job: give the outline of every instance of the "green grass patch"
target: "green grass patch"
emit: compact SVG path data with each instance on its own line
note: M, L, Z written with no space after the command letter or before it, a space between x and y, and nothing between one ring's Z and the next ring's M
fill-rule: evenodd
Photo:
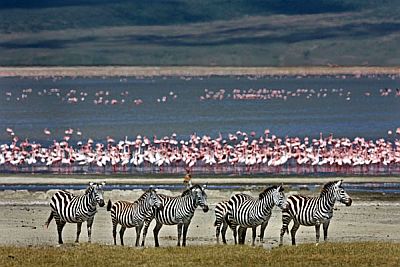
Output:
M295 247L287 246L271 249L264 249L260 247L240 246L193 246L184 248L176 247L138 249L127 247L84 244L78 245L66 245L59 247L0 247L0 266L53 266L57 265L66 266L174 266L306 266L397 266L400 259L400 244L396 243L364 242L362 243L328 243L317 246L313 244L301 245Z

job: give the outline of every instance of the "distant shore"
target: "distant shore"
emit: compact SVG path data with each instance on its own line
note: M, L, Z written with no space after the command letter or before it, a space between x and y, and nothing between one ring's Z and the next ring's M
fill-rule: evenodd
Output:
M374 67L354 66L350 67L334 66L293 67L215 67L183 66L148 67L130 66L73 66L71 67L0 67L0 77L91 77L96 76L103 77L126 76L139 76L143 77L164 76L218 76L241 75L264 76L297 76L320 75L350 75L357 76L380 75L400 75L400 67Z

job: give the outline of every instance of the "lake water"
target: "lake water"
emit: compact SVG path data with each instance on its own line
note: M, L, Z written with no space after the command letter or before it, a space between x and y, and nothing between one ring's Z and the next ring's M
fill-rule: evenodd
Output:
M104 141L107 135L117 140L128 138L133 139L138 135L162 137L176 132L178 138L187 139L190 134L195 133L199 135L208 134L215 138L220 132L223 136L240 130L248 133L252 131L261 136L266 128L270 129L271 133L280 136L319 137L320 131L325 135L332 133L337 137L352 137L361 136L369 139L386 138L395 138L395 134L388 136L388 130L395 131L400 125L400 97L396 95L396 88L400 86L400 77L301 77L230 77L167 77L145 78L126 77L122 78L64 78L54 79L0 78L0 143L10 142L10 137L5 129L10 126L20 138L44 143L62 139L67 128L82 131L82 136L72 135L72 140L92 138L98 141ZM248 94L251 89L259 92L258 97L272 98L239 100L233 97L236 88L243 95ZM282 90L282 94L286 99L271 96L272 89ZM215 96L218 91L222 100L205 99L207 92L211 98ZM43 128L47 128L53 133L47 137L43 132Z

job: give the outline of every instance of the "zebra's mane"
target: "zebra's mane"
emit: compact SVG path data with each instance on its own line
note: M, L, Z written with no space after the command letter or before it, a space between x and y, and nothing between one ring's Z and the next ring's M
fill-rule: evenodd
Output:
M181 195L181 197L183 197L189 194L190 194L190 193L193 189L197 188L203 191L202 187L200 185L196 184L194 185L188 189L185 190Z
M154 190L153 189L149 189L147 190L135 201L134 200L134 204L136 202L139 202L146 198L149 193L152 193L150 192Z
M95 185L89 185L85 191L85 195L88 194L90 194L93 190L93 186Z
M278 188L276 185L272 185L274 186L271 186L265 189L264 191L259 194L259 198L260 200L266 196L269 192Z
M327 193L338 181L331 181L327 183L323 186L323 187L320 194L321 196Z

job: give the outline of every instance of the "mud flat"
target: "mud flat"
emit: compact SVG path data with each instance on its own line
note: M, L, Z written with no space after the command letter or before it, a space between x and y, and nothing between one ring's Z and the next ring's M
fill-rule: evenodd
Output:
M400 220L400 201L384 197L377 199L370 199L363 195L359 196L355 195L353 204L350 208L337 203L329 231L329 241L334 242L375 241L385 241L400 242L400 234L398 227ZM42 226L50 213L48 202L54 191L40 192L18 191L7 190L0 192L0 245L15 245L20 246L43 245L56 245L57 241L56 226L54 221L47 230ZM216 203L227 198L235 192L230 190L208 190L210 210L207 214L200 209L197 210L189 229L188 236L188 245L215 244L214 209ZM92 237L93 242L104 244L112 244L111 223L110 215L105 208L100 208L95 219ZM263 245L259 241L256 245L268 248L277 246L281 224L280 219L280 210L274 208L272 217L268 226ZM121 190L105 191L105 198L115 200L135 200L143 191L139 190L131 191ZM176 246L176 226L164 226L160 232L160 246ZM315 239L314 227L300 227L297 236L298 243L313 243ZM76 226L68 223L64 230L64 241L68 244L73 244L75 236ZM129 246L134 246L135 230L129 228L125 235L125 243ZM155 224L153 220L146 241L146 246L154 246L152 230ZM87 242L87 233L84 227L81 236L81 242ZM178 195L177 191L160 190L161 194ZM233 243L231 231L227 231L228 242ZM290 244L290 238L285 234L285 244ZM247 193L256 196L256 191L244 191ZM248 242L252 231L248 231L247 242ZM290 191L287 195L298 193L297 191ZM308 194L316 195L314 193L308 192ZM79 194L83 191L75 192Z
M379 75L400 75L400 67L372 67L354 66L350 67L334 66L291 67L208 67L194 66L172 67L142 67L104 66L102 67L80 66L74 67L0 67L0 77L52 77L56 76L67 77L83 77L102 76L106 77L119 76L138 76L142 77L157 76L207 76L214 75L218 76L237 75L272 76L290 76L327 75L352 75L356 76Z

